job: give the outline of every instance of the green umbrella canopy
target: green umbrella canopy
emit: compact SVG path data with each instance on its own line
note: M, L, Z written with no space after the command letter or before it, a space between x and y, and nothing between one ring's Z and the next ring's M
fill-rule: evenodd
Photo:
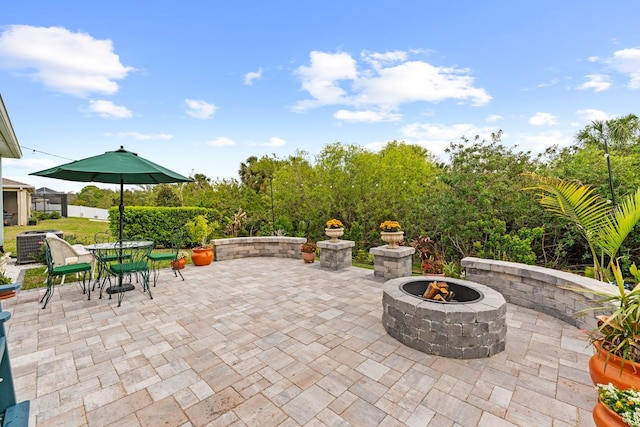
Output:
M41 171L31 173L30 175L47 177L71 181L122 184L151 184L185 182L189 182L193 180L163 167L139 156L135 153L125 150L122 146L119 150L106 152L102 154L72 162Z
M118 150L75 161L48 169L31 173L30 175L40 176L70 181L107 183L120 184L119 227L119 239L122 240L124 209L123 193L125 184L153 184L166 183L189 182L194 180L174 172L143 158L132 152L127 151L121 146Z

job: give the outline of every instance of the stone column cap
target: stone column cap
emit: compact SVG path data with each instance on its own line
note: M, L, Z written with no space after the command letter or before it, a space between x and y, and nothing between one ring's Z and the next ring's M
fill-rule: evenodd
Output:
M320 241L316 244L318 248L325 249L345 249L350 248L355 246L355 242L347 240L338 240L337 242L333 242L329 240L323 240L325 241Z
M415 248L408 246L401 246L397 248L388 248L388 245L383 245L385 246L374 247L369 250L370 254L376 255L383 256L391 258L401 258L415 254Z

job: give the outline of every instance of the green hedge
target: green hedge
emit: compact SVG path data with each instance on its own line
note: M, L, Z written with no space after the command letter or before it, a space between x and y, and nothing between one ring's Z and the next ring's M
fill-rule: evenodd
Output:
M172 238L176 230L183 229L185 224L197 215L205 215L209 221L221 221L218 212L213 209L194 207L157 207L135 206L125 206L123 225L123 238L132 239L144 238L155 242L156 247L170 247ZM119 220L119 207L111 207L109 213L110 229L114 236L118 236ZM198 242L192 241L185 233L184 247L197 246Z

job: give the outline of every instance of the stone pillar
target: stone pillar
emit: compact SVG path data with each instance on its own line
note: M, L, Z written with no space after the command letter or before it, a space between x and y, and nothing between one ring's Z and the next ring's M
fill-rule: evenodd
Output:
M330 269L336 270L353 266L352 265L352 253L351 248L355 247L355 242L347 240L339 240L335 242L334 242L328 240L317 242L317 247L320 248L320 267Z
M374 256L374 276L378 277L382 277L386 279L392 279L411 276L412 272L412 256L416 250L412 247L406 246L401 246L397 248L388 248L388 244L383 246L371 248L369 252Z

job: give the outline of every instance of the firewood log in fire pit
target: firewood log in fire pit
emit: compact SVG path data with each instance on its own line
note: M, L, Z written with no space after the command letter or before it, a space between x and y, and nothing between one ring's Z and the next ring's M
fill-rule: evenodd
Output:
M435 281L430 283L422 296L423 298L432 300L437 301L443 301L445 302L452 301L454 297L454 292L449 291L447 282L439 282Z

